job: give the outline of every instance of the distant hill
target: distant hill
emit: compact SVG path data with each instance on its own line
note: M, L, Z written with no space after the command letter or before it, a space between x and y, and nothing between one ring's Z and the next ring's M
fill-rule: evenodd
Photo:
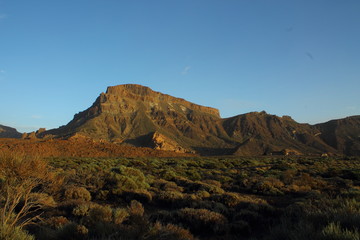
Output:
M319 136L319 130L308 124L302 124L298 123L288 116L279 117L274 115L267 114L266 112L252 112L223 120L223 127L231 138L240 142L234 153L236 155L254 155L254 153L263 154L281 154L282 151L288 151L288 153L298 154L336 152L336 150L324 142Z
M0 138L21 138L22 134L18 132L15 128L7 127L9 126L0 125Z
M72 121L60 128L42 132L39 136L53 135L61 138L84 137L105 140L125 145L144 146L160 149L181 152L195 152L206 155L221 154L249 155L280 154L354 154L359 155L359 134L360 128L359 117L355 117L332 121L323 124L311 125L298 123L288 116L279 117L262 112L253 112L224 119L220 118L219 111L213 108L201 106L182 99L154 91L147 87L133 84L128 84L110 87L96 99L91 107L75 115Z
M334 148L339 152L349 155L360 155L360 116L353 116L342 119L334 120L329 121L325 123L315 125L315 128L321 132L320 137L325 143Z

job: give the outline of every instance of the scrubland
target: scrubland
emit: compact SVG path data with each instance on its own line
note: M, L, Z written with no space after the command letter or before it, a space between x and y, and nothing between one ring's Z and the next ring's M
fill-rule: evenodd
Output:
M32 157L19 153L3 151L0 156L0 239L38 239L42 240L57 239L142 239L146 240L215 239L265 239L272 240L299 239L360 239L360 158L356 157L259 157L189 157L165 158L145 157L141 158L87 157Z

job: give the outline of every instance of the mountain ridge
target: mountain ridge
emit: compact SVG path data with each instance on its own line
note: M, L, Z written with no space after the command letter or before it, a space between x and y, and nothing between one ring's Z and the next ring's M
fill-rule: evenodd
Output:
M135 84L125 84L108 87L105 93L101 93L89 108L74 115L74 117L67 125L40 133L38 137L52 136L63 138L69 138L75 135L90 138L109 141L119 144L154 148L185 152L195 152L205 155L223 154L246 155L260 155L273 154L281 152L287 154L360 154L360 117L355 117L330 121L326 123L313 125L298 123L289 116L280 117L263 112L251 112L227 118L221 118L218 109L195 104L180 98L154 91L148 87Z
M0 138L21 138L22 134L20 133L14 128L7 126L1 125L0 123Z

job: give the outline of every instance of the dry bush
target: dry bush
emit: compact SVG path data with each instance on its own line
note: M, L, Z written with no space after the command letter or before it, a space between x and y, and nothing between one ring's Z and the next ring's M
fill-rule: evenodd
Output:
M145 189L136 189L138 190L128 191L124 191L122 195L128 201L132 200L136 200L141 202L144 203L148 203L152 201L152 194L148 191Z
M264 194L275 195L280 195L284 194L282 192L284 185L285 184L276 178L272 177L268 177L258 181L253 187L257 190L257 192Z
M190 231L179 226L171 224L164 225L160 224L162 223L156 222L144 239L149 240L193 240L197 239L190 233Z
M66 217L62 216L55 216L57 217L53 217L46 219L43 223L43 224L50 227L54 229L58 229L64 226L70 222Z
M174 191L160 191L156 196L157 201L161 204L163 205L174 206L179 205L184 198L184 194L180 192Z
M32 198L37 199L38 203L44 207L56 207L57 205L57 204L52 196L51 196L46 193L33 193L31 194Z
M0 240L34 240L35 238L27 233L27 232L18 227L13 227L13 228L6 225L0 225Z
M89 191L86 188L82 187L72 186L68 188L65 191L64 195L66 200L73 200L90 201L91 199L91 195Z
M86 204L81 204L76 206L76 207L73 208L72 214L76 216L82 216L80 217L87 216L88 216L91 208L93 207L93 205L88 203L84 203Z
M113 212L112 208L108 206L103 206L99 205L90 209L89 213L90 221L93 223L100 222L98 221L105 222L111 222L113 218Z
M219 202L229 207L233 207L237 205L242 202L243 202L243 200L239 194L230 192L225 192L227 193L221 194L213 195L209 198L217 202Z
M219 181L211 179L208 179L201 181L204 182L204 183L216 186L220 188L222 187L222 185Z
M143 216L144 212L144 209L143 205L139 202L135 200L132 200L129 207L128 211L131 216Z
M129 216L130 215L127 209L123 208L118 208L113 211L113 220L115 224L122 224Z
M0 152L0 225L4 228L10 229L21 228L29 224L38 219L42 205L41 195L37 195L32 192L35 188L46 184L49 178L49 173L47 163L41 159L36 157L26 157L24 154L4 151Z
M183 192L183 187L178 186L175 182L169 181L162 179L158 179L154 181L152 185L154 188L159 189L165 191L170 191Z

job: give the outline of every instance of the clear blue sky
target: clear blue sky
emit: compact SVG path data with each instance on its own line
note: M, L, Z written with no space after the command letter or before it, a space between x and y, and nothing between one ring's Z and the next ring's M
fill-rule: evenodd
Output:
M91 106L97 96L109 86L128 83L134 83L148 86L155 90L188 100L198 104L214 107L220 110L222 117L228 117L252 111L266 111L271 114L292 116L296 121L314 123L360 114L360 0L155 0L63 0L59 1L39 0L0 0L0 124L16 127L20 132L35 130L40 127L53 128L67 124L75 114Z

